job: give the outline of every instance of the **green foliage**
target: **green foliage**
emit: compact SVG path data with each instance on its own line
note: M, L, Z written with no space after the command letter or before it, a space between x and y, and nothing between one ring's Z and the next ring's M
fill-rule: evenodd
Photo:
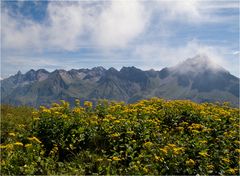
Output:
M27 131L29 131L31 127L32 115L33 108L25 106L13 107L15 106L5 105L1 105L1 143L4 143L7 139L7 134L12 132L14 133L18 133L23 134Z
M167 101L160 99L155 98L148 100L142 100L137 103L127 105L123 103L100 101L96 107L92 107L92 102L85 102L82 108L77 100L74 108L70 108L68 102L62 101L61 104L53 104L50 108L40 107L39 110L32 110L32 115L26 113L29 120L23 120L27 116L14 114L20 121L15 120L13 127L19 126L19 122L25 121L28 127L28 130L17 131L13 128L3 134L4 141L1 145L2 152L1 165L1 170L3 174L94 174L119 174L123 175L136 174L149 174L153 175L166 174L239 174L239 155L240 151L239 147L240 143L239 135L239 109L230 107L226 105L202 104L198 104L188 101ZM2 107L2 111L9 114L17 112L13 107L10 112L6 107ZM21 114L25 111L18 111Z

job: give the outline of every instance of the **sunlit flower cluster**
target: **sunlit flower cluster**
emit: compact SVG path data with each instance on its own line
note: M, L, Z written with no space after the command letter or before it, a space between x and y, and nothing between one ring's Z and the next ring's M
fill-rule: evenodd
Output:
M57 163L62 162L66 164L71 161L79 161L78 165L81 165L82 170L81 174L98 173L102 175L113 174L125 175L148 174L154 175L175 174L193 175L200 174L200 175L209 174L217 175L222 174L239 174L239 155L240 151L239 122L239 109L230 107L226 104L222 105L218 105L206 103L202 104L198 104L185 100L167 101L162 99L154 98L153 99L140 101L134 104L128 104L103 101L96 105L88 101L83 102L81 107L79 99L75 101L75 107L70 107L69 103L62 100L60 104L54 103L49 108L41 106L38 110L34 110L32 114L31 130L23 134L17 133L13 130L6 134L7 139L5 143L0 145L3 152L4 169L10 173L10 162L14 163L7 158L11 155L16 160L22 155L30 158L25 158L24 161L28 161L21 166L15 165L16 168L22 168L17 171L25 170L21 173L35 174L41 172L39 171L30 173L30 168L36 168L37 164L31 165L33 158L42 162L50 159ZM23 129L26 127L19 124L18 127ZM23 153L27 150L28 155Z

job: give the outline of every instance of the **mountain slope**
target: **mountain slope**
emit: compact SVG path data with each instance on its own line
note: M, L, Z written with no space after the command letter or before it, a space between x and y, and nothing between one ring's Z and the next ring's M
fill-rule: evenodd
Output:
M198 102L213 102L217 101L222 102L227 101L236 107L239 103L239 78L232 75L227 71L213 62L207 56L199 55L169 68L165 68L160 71L148 70L150 71L143 71L134 67L124 67L119 71L113 68L107 70L102 67L96 67L92 69L73 69L69 71L61 70L56 70L50 73L43 69L35 71L31 70L25 74L19 72L15 75L1 81L1 91L2 95L1 100L4 103L19 105L23 104L32 106L47 105L60 99L64 99L72 102L77 98L83 100L109 99L131 103L138 100L156 96L168 99L189 99Z

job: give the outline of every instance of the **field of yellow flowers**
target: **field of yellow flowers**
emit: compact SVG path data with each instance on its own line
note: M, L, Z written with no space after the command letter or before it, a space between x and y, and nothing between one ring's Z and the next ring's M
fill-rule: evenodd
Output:
M63 101L59 104L54 103L50 108L41 107L37 110L25 107L17 107L1 106L1 167L1 174L42 174L46 175L51 174L99 174L103 175L108 174L128 175L145 174L157 175L168 174L176 174L239 175L240 154L239 117L240 110L224 104L197 104L190 101L177 100L171 101L155 98L148 100L143 100L133 104L110 102L103 100L93 107L92 103L86 101L82 107L77 99L75 107L70 107L68 102Z

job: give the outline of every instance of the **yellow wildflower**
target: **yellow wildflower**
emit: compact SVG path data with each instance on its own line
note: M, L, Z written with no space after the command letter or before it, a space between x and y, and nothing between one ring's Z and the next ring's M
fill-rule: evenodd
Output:
M222 133L226 136L228 135L228 132L226 132Z
M223 158L222 160L226 163L230 163L230 162L229 158Z
M152 146L154 144L151 142L146 142L143 144L145 148L146 146L148 148Z
M180 124L184 126L189 124L187 123L189 122L185 122L185 121Z
M208 157L210 155L206 152L208 151L202 151L198 153L200 154L199 155L203 156L204 157Z
M200 140L199 142L203 144L206 144L208 142L205 140Z
M49 113L50 114L52 112L48 109L45 108L41 111L45 113Z
M213 130L209 128L205 128L201 131L204 132L209 132Z
M3 146L5 145L0 145L0 148L3 149L4 148L8 150L12 150L14 146L12 145L14 144L6 144L8 145Z
M104 160L102 158L98 158L98 159L96 160L100 162Z
M156 155L155 155L154 157L156 161L163 161L165 159L160 157Z
M117 117L113 117L113 116L108 114L108 116L107 114L105 118L109 119L110 120L115 120L116 118Z
M105 122L109 122L109 119L105 118L102 120Z
M168 146L172 147L172 148L177 146L174 144L168 144Z
M118 161L122 160L118 157L114 157L116 156L112 157L112 160L114 161Z
M238 153L240 153L240 149L236 149L234 150Z
M137 165L133 165L132 168L135 170L139 170Z
M50 155L57 153L58 149L59 148L55 145L51 151L50 150Z
M14 145L21 146L23 146L23 143L21 142L15 142Z
M57 115L61 115L61 113L57 111L54 111L54 115L59 116Z
M4 145L0 145L0 149L3 149L7 147Z
M52 107L58 107L61 106L57 103L52 103Z
M134 134L134 131L127 131L127 134Z
M16 134L12 132L11 133L10 131L9 136L14 136L12 137L16 136Z
M61 116L63 119L67 119L68 117L68 115L64 114Z
M70 104L67 102L63 100L60 100L60 102L61 102L63 107L66 108L68 108Z
M214 166L212 165L207 165L207 168L210 170L214 169Z
M27 148L31 148L32 146L32 144L25 144L26 149Z
M185 129L182 127L176 127L177 130L182 131Z
M28 137L28 140L37 142L38 143L42 143L39 139L33 136L34 137Z
M0 162L2 166L3 166L7 163L3 160L0 161L2 162Z
M44 106L40 106L39 108L41 111L47 107Z
M240 141L235 140L234 143L240 145Z
M79 108L74 108L73 111L73 113L80 114L82 112L82 108L78 107Z
M230 168L227 170L227 173L231 174L235 174L236 173L236 169Z
M145 167L144 166L143 171L146 173L148 173L148 169Z
M165 154L169 153L167 152L169 151L165 148L160 148L159 150L163 152Z
M192 130L192 132L196 134L201 133L197 130Z
M187 128L191 129L189 130L198 129L198 130L204 128L204 126L200 124L193 123L192 125Z
M119 133L115 133L110 136L112 137L119 137L121 135Z
M89 108L92 107L92 102L88 101L85 101L84 104L84 106Z
M23 128L27 125L21 124L19 124L18 126L19 128Z
M184 150L184 148L180 147L178 148L173 148L173 153L177 155L182 153Z
M115 120L114 123L120 123L120 120Z
M195 161L191 159L190 159L186 161L186 165L190 166L194 166L195 165Z
M221 118L217 116L213 116L213 118L212 116L213 120L217 121L221 121Z
M32 114L33 116L37 116L38 115L38 111L33 111Z

